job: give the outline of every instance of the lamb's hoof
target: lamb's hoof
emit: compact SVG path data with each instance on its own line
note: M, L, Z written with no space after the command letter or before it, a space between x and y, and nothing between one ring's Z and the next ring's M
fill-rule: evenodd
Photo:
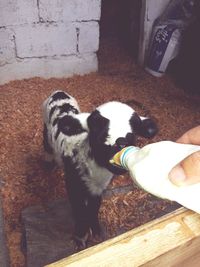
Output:
M92 231L91 229L92 233L89 238L89 241L90 245L95 245L100 243L104 241L105 239L104 232L102 226L100 227L99 223L96 227L93 227Z
M101 224L97 223L91 227L92 234L93 240L100 240L104 241L103 240L105 237L105 231L104 227L105 228L103 224L99 225Z
M74 236L74 240L76 245L75 244L75 248L77 252L82 250L86 248L87 248L87 242L89 238L90 234L90 232L88 233L86 233L85 236L82 237Z
M100 243L104 241L104 239L101 234L96 234L91 237L91 242L95 244L96 244Z

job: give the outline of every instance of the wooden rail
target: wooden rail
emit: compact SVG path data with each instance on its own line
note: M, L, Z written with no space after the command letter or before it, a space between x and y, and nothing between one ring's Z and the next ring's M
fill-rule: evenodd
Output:
M100 244L70 256L59 261L46 266L47 267L94 267L134 267L138 266L149 267L198 267L200 266L200 215L188 210L182 208L153 221Z

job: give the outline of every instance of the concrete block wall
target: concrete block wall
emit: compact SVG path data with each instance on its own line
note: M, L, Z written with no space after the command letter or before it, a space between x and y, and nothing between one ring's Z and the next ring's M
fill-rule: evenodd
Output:
M46 78L55 77L68 77L74 74L84 74L98 70L98 63L96 53L99 47L99 23L101 11L101 0L11 0L0 0L0 85L11 80L27 78L38 76Z

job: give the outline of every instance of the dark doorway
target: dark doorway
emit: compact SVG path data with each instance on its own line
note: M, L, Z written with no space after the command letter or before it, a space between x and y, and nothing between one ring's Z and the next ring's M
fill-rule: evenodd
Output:
M101 71L101 63L104 64L104 59L107 60L109 56L111 61L113 56L117 56L117 54L121 58L122 54L130 57L133 61L137 61L138 51L139 36L140 26L140 13L142 5L142 0L102 0L102 5L100 25L100 48L99 53L100 69ZM105 50L111 51L109 53L105 51Z

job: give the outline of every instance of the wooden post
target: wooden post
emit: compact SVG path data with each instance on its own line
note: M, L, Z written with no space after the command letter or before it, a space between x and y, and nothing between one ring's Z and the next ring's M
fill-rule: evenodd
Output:
M181 208L171 213L119 236L92 247L47 266L46 267L98 267L108 267L112 266L117 267L134 267L138 266L149 267L164 267L168 266L179 267L200 267L200 215L188 210Z

